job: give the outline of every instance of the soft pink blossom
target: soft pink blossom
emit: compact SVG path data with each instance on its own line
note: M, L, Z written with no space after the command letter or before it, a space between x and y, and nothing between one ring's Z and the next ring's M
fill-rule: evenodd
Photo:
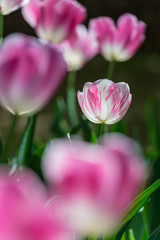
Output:
M43 43L32 37L20 34L14 34L9 36L4 40L0 50L0 103L6 108L14 114L31 114L32 112L36 112L43 107L53 94L62 81L64 76L67 71L67 66L60 51L53 46L46 43Z
M30 0L0 0L0 12L2 15L6 15L12 12L25 5L28 3L29 3Z
M117 83L112 82L111 80L105 79L102 79L98 80L93 83L89 82L85 83L84 87L83 88L83 92L78 91L77 95L79 104L84 114L91 122L98 123L113 124L121 120L123 116L124 116L130 105L132 98L128 84L123 82Z
M25 171L19 174L15 175L9 177L6 171L5 173L1 166L0 181L0 239L9 240L54 240L52 239L61 240L71 240L71 238L68 238L69 232L66 227L62 224L61 220L58 215L56 216L56 211L53 211L53 209L47 206L48 194L45 188L36 175L29 171Z
M60 44L59 43L59 48L62 50L64 57L68 65L69 72L70 71L76 71L83 67L86 62L95 56L98 52L98 45L96 39L89 33L84 25L78 25L74 32L73 33L70 38L64 41Z
M103 141L102 145L92 145L88 143L72 140L72 142L65 140L54 141L49 144L43 156L43 168L42 168L46 178L54 189L56 189L61 199L61 206L64 212L63 216L66 217L66 221L73 229L77 230L79 234L85 235L92 234L101 234L112 235L122 220L127 206L130 202L134 198L141 188L145 178L145 167L140 156L136 151L135 144L132 140L122 135L112 135Z
M54 43L58 43L70 36L74 30L76 26L84 21L86 15L86 11L84 7L76 1L74 0L31 0L29 4L25 7L23 8L22 13L25 19L35 30L38 36L43 39Z
M106 59L109 61L125 61L131 58L136 52L140 46L141 46L145 39L145 34L146 24L142 21L138 21L137 17L131 14L127 13L119 17L118 21L117 22L117 27L115 24L113 20L109 17L101 17L93 19L90 20L90 30L92 34L96 36L99 43L100 52L104 57Z

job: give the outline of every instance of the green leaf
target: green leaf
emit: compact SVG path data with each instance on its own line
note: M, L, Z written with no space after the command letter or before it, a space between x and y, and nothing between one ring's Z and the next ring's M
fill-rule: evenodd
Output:
M125 223L135 216L137 212L141 209L148 200L152 194L153 193L160 187L160 179L159 179L150 186L144 191L135 198L131 203L126 213L124 214L127 214L127 217L124 222Z
M147 240L160 240L160 226L158 226L155 230L149 237Z
M125 231L128 229L129 225L131 222L133 218L131 219L124 224L121 228L116 236L116 240L121 240L122 237Z
M120 240L122 237L124 233L127 229L130 223L138 212L145 204L149 199L153 192L154 193L160 186L160 179L155 182L149 187L135 198L131 203L129 207L125 213L126 217L127 216L122 224L122 226L118 233L116 237L116 240Z
M26 128L22 137L19 149L17 156L17 162L18 166L21 166L26 163L27 159L30 159L31 151L33 140L35 125L36 119L36 115L29 117L26 127Z

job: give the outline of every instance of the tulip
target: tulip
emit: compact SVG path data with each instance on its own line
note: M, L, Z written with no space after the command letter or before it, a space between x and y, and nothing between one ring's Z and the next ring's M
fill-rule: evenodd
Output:
M30 0L0 0L0 13L3 15L7 15L23 6L27 4L27 2L28 4Z
M90 31L96 36L99 43L99 45L100 51L104 58L109 61L125 61L131 58L136 52L140 46L141 46L145 39L145 31L146 25L143 21L138 21L137 17L131 14L127 13L121 16L120 16L117 23L117 27L116 27L114 22L111 18L107 17L101 17L90 20Z
M113 124L121 120L123 116L124 116L130 105L132 97L128 84L124 83L125 82L115 83L110 80L106 79L100 79L102 80L98 80L93 83L89 82L85 83L83 90L83 92L78 91L77 95L79 104L84 114L91 122L98 123Z
M49 144L45 151L43 158L43 163L42 168L45 176L51 187L55 189L61 200L61 206L67 223L81 235L97 234L99 235L104 233L107 236L112 235L120 224L123 218L128 205L133 199L139 191L145 179L145 167L139 154L136 150L134 141L122 135L109 136L109 137L103 141L102 145L93 145L88 143L72 140L72 144L64 140L54 141Z
M20 34L13 34L5 39L0 50L0 104L14 114L20 115L25 114L30 115L31 113L39 111L48 101L62 81L63 78L67 71L67 67L62 55L55 47L45 43L43 43L32 37Z
M88 32L85 26L81 25L78 25L76 29L69 39L66 40L59 45L59 47L62 51L65 59L68 65L68 70L71 71L76 71L82 68L86 62L96 55L98 52L98 46L97 42L93 36L89 33Z
M25 170L22 174L15 175L9 177L1 168L0 179L0 235L0 239L11 240L50 240L54 239L61 240L70 240L66 237L69 233L67 229L63 226L57 214L57 217L54 210L51 214L51 211L52 208L47 206L46 203L48 200L48 194L45 188L42 184L38 178L33 172Z
M24 18L35 30L38 36L42 39L49 41L53 43L58 43L67 38L71 35L77 25L84 21L86 15L86 11L84 7L76 1L74 0L31 0L29 4L25 7L23 8L22 13L24 17Z

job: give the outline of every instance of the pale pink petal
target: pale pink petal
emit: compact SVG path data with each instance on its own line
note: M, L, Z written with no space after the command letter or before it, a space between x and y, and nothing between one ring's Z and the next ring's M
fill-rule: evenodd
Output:
M29 3L30 0L0 0L0 13L3 15L7 15L23 6Z
M30 114L37 111L44 106L57 89L63 78L67 70L66 65L61 52L51 45L42 43L36 39L32 37L27 36L20 34L14 34L7 37L4 41L0 49L1 56L0 63L0 101L3 106L13 113L22 114Z
M22 13L25 19L35 30L38 36L43 39L54 43L58 43L67 38L71 35L77 25L83 22L86 16L86 11L84 7L76 1L70 0L30 0L30 3L25 7L23 9Z
M101 53L106 60L111 61L125 61L131 58L135 53L141 45L145 39L145 25L142 21L138 21L137 17L132 14L126 13L119 17L119 18L117 22L117 28L115 25L113 20L108 17L98 17L100 18L90 20L90 30L97 38L97 40L99 44L99 48Z

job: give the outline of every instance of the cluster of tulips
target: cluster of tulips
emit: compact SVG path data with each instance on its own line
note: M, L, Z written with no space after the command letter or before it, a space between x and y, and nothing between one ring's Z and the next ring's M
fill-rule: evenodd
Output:
M147 181L149 173L147 165L135 141L121 134L115 133L104 134L104 124L114 124L120 121L126 113L131 103L132 97L128 84L123 82L117 83L111 82L113 69L115 62L128 60L135 54L145 39L145 23L138 20L136 16L126 13L119 17L117 24L109 17L100 17L90 20L88 30L83 23L86 17L86 8L75 0L0 0L0 25L3 29L2 18L6 15L22 7L22 14L25 20L35 31L37 38L19 33L12 34L3 39L1 34L0 59L0 105L14 115L13 120L7 139L1 148L1 163L6 163L0 166L0 239L7 240L53 240L106 239L115 240L126 239L124 226L129 223L140 210L145 211L144 205L150 196L159 186L159 182L148 190L143 191ZM41 159L41 169L44 183L43 183L33 170L26 167L32 152L29 145L33 148L32 128L35 123L35 116L49 101L54 95L64 79L68 72L69 77L68 96L69 100L68 109L69 116L72 121L72 127L76 127L76 100L84 115L90 122L101 125L101 136L94 141L87 142L82 140L82 136L77 139L70 134L64 139L55 139L50 142L39 147L34 146L35 151ZM81 68L99 52L110 64L110 70L106 79L101 79L94 82L86 82L82 92L75 93L74 82L75 72ZM22 138L22 142L17 154L10 155L10 146L13 139L13 132L17 118L22 115L29 116L28 124ZM148 239L148 232L144 230L144 240ZM134 235L131 231L128 239L134 240ZM121 228L123 234L119 235Z

